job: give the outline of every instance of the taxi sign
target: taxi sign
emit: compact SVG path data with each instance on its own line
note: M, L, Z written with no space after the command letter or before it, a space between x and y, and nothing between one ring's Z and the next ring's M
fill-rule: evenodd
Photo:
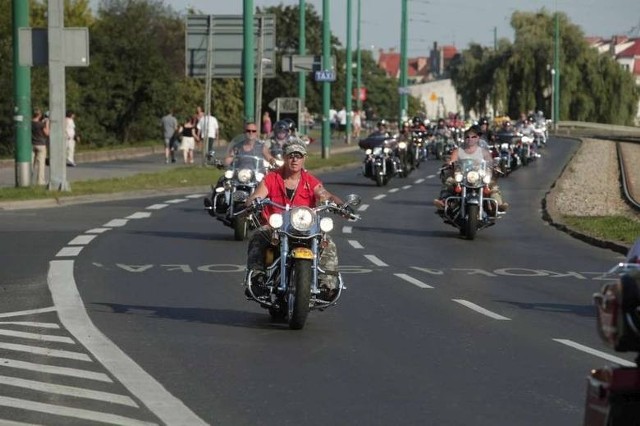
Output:
M336 76L334 71L328 70L321 70L315 72L315 81L320 82L332 82L336 80Z

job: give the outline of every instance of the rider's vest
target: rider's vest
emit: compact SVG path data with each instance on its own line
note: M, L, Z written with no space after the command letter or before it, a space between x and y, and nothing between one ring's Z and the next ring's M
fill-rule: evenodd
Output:
M463 160L470 159L475 160L479 162L483 161L485 159L484 156L482 148L478 146L474 152L472 153L468 153L462 148L458 148L458 160Z
M258 157L263 158L264 143L260 141L255 141L252 149L246 152L243 147L245 141L240 142L233 147L234 156L236 157L236 168L244 168L246 167L253 168L255 163L254 159L248 157ZM243 157L247 157L245 162Z
M267 189L269 199L274 202L281 205L300 206L315 207L317 203L314 190L321 182L316 178L304 170L302 170L299 183L292 197L288 197L282 173L283 169L281 168L267 174L263 181ZM281 210L268 204L263 211L263 217L268 223L268 219L272 213L280 211Z

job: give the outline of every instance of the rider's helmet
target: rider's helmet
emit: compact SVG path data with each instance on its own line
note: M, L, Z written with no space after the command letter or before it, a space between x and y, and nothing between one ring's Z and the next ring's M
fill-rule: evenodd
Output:
M285 119L281 120L286 123L288 127L289 131L289 132L291 135L295 134L296 130L296 125L293 119L289 118L285 118Z
M377 126L379 128L384 127L385 129L388 125L387 121L384 119L380 119L382 120L378 121Z
M443 118L439 118L437 123L437 127L441 128L445 126L445 120Z
M413 127L419 127L423 125L424 124L424 120L420 117L418 116L414 116L411 121Z
M503 129L507 130L511 130L512 128L512 124L510 120L504 120L502 124Z
M283 120L282 120L275 122L273 129L274 138L279 139L284 139L290 135L289 124Z
M487 117L481 117L479 121L478 120L478 125L482 126L483 125L489 126L489 121Z

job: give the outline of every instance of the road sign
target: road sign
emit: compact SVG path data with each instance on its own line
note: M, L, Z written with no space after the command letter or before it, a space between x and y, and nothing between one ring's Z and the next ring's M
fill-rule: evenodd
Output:
M206 65L208 40L211 33L212 45L212 65L211 72L213 78L241 78L243 74L243 46L244 42L243 15L187 15L187 31L185 39L185 69L187 77L206 77ZM262 30L263 38L262 66L263 78L275 78L275 37L276 33L275 24L275 15L270 14L264 15L255 14L254 19L254 25L253 30L255 39L258 40L260 35L260 19L262 15L264 26ZM259 61L258 42L254 43L256 74L260 65Z
M48 28L19 28L19 66L47 66L49 63ZM63 62L65 67L89 66L89 35L88 28L82 27L65 27L62 32L63 58Z
M279 113L298 113L299 109L300 98L274 98L269 104L270 108L275 111L279 111Z
M336 77L335 72L330 70L321 70L315 72L315 81L320 82L331 82L335 81Z
M318 55L283 55L281 66L283 72L314 72L319 71L325 68L335 69L336 65L336 60L335 56L331 56L331 63L329 67L322 67L322 56Z

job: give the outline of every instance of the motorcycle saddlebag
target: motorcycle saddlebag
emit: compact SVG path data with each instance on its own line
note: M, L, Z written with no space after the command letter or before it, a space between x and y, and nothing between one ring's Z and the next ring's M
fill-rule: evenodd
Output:
M640 425L640 369L636 368L608 366L600 369L592 370L587 379L587 387L583 426L617 426Z
M600 292L595 293L593 297L597 312L598 331L601 338L617 352L626 352L631 351L640 352L640 271L635 270L621 275L616 282L605 284Z

